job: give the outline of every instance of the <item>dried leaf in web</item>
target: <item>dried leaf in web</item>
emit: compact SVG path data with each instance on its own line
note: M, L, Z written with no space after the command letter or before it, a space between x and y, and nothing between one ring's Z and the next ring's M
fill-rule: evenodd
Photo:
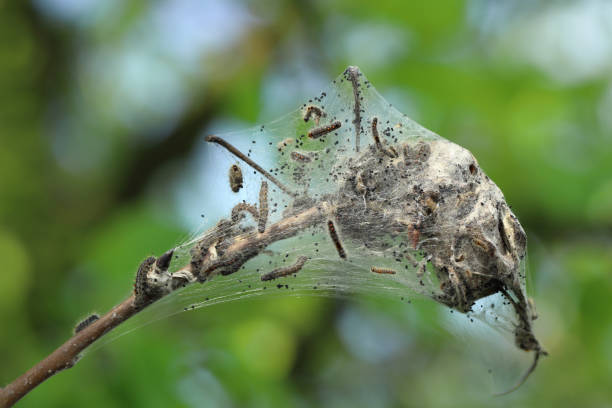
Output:
M176 290L177 293L157 303L181 301L185 308L195 308L230 300L269 293L334 295L356 293L403 295L418 294L482 321L499 331L511 333L518 348L535 353L535 362L544 352L532 332L532 312L526 296L524 269L527 236L506 202L503 194L479 166L472 153L420 126L386 102L356 67L350 67L326 89L293 112L273 122L245 131L207 137L216 159L210 164L212 201L225 204L225 217L204 233L177 247L168 270L150 266L141 275L155 297L142 299L143 306ZM227 169L237 164L241 169L243 188L238 191L228 183Z

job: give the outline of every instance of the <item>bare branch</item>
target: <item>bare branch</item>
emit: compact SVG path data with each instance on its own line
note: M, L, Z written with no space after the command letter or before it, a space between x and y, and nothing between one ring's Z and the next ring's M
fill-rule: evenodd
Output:
M10 407L30 391L47 379L61 371L72 367L77 363L81 352L102 336L125 321L136 313L137 309L134 304L134 296L132 295L99 319L80 331L44 359L18 378L0 390L0 407Z

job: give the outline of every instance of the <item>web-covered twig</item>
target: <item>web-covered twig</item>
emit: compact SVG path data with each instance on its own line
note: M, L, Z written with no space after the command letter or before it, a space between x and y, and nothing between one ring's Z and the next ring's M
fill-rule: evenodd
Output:
M106 314L82 329L60 347L17 379L0 390L0 407L9 407L38 385L50 377L63 370L72 367L78 361L80 353L105 334L149 305L188 283L195 282L199 276L203 281L222 270L227 271L229 267L237 269L249 259L256 255L273 242L287 238L310 226L324 221L331 208L328 203L323 203L289 217L268 227L264 233L248 233L233 235L231 229L215 227L219 241L232 241L222 256L212 257L212 253L200 246L205 253L202 258L201 266L197 269L191 264L187 265L170 275L167 270L170 251L159 258L149 257L139 267L134 294L112 309Z

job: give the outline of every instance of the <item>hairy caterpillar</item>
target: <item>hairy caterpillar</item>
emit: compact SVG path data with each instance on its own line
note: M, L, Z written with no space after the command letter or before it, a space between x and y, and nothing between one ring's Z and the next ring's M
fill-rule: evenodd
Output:
M75 326L74 331L75 334L79 332L87 327L94 322L99 319L99 315L97 314L91 314L91 315L81 321Z
M330 220L328 222L328 228L330 236L336 247L338 254L342 259L346 259L346 253L338 237L334 223Z
M312 129L308 132L308 137L311 138L318 138L337 129L341 127L341 123L340 121L336 121L328 125L319 127Z
M239 166L235 164L230 166L228 177L229 175L229 182L231 190L236 194L243 186L243 177L242 172Z
M371 272L373 272L379 274L396 274L396 271L390 269L375 267L371 267Z
M304 154L300 153L296 151L292 151L290 157L295 161L303 163L309 163L313 160L310 157Z
M304 265L308 258L305 256L300 256L294 264L290 266L276 269L266 274L261 276L261 281L266 281L275 279L281 277L287 276L294 273L298 272Z
M315 124L318 126L320 118L325 117L327 116L325 112L320 108L314 105L310 105L306 107L303 117L304 121L307 122L309 121L311 117L314 117Z
M264 233L268 217L268 186L266 181L262 181L260 190L259 195L259 208L258 229L259 233Z

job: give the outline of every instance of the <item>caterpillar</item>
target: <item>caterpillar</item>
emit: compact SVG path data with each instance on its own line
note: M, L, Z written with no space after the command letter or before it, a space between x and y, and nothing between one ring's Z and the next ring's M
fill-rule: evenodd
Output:
M325 117L327 116L325 112L320 108L314 105L310 105L306 107L303 118L305 122L308 122L310 118L314 116L314 120L317 126L318 126L320 118Z
M295 161L303 163L307 163L311 162L312 159L308 156L304 154L300 153L296 151L292 151L290 157Z
M297 272L303 267L308 258L305 256L300 256L294 264L290 266L276 269L272 271L261 276L261 281L266 281L275 279L281 277L287 276Z
M372 131L372 135L375 141L376 147L386 155L392 158L397 158L398 154L394 147L390 146L389 148L385 148L382 144L380 140L379 133L377 128L378 118L374 117L372 120L371 131Z
M91 324L99 319L99 315L94 313L89 316L80 322L75 326L74 331L75 334L81 331L87 327Z
M229 174L229 181L231 189L236 194L243 186L243 177L242 172L240 168L237 164L230 165Z
M371 267L371 272L377 273L378 274L396 274L396 271L389 269L376 267L372 266L374 267Z
M335 228L334 224L330 219L328 222L328 227L329 233L331 238L334 243L340 258L345 259L347 258L346 253L340 241Z
M262 181L262 182L259 194L259 208L258 229L259 233L264 233L266 225L268 216L268 186L266 181Z
M234 222L238 221L241 215L239 214L243 211L248 212L252 215L255 220L259 220L259 213L256 206L243 202L236 204L233 208L231 212L231 218Z
M337 129L341 127L341 123L340 121L336 121L328 125L319 127L311 129L308 133L308 137L311 138L318 138Z
M149 303L150 299L148 291L148 273L155 262L157 258L150 256L143 261L139 266L136 276L134 287L134 291L135 299L134 304L139 308Z
M378 131L377 126L378 119L379 118L375 117L372 119L371 132L372 130L372 135L374 139L376 145L379 150L382 150L382 146L380 140Z

